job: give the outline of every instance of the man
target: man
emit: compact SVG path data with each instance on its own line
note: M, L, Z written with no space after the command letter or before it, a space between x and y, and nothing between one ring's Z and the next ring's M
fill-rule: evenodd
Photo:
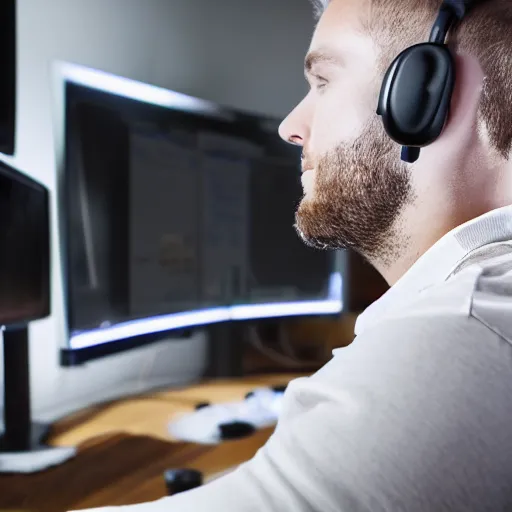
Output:
M400 161L400 146L388 137L375 110L384 72L402 49L427 40L442 0L325 0L319 7L321 16L306 61L306 76L311 86L308 94L283 123L279 131L284 140L303 146L303 182L305 194L297 213L297 230L307 243L322 248L350 247L365 256L387 280L392 288L358 319L354 344L336 351L330 363L312 377L293 381L286 392L285 407L274 435L253 459L228 476L192 491L146 505L127 507L126 512L203 511L263 512L336 511L512 511L512 166L509 160L512 141L512 5L509 0L491 0L476 7L448 36L455 55L456 79L448 120L438 140L424 148L415 164Z

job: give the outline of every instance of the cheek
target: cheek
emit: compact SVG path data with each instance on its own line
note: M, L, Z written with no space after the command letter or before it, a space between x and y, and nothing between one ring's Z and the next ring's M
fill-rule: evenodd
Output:
M376 115L371 105L371 99L355 87L333 87L317 97L316 105L311 134L311 145L314 152L322 155L340 143L349 143L358 137L369 120L371 115Z

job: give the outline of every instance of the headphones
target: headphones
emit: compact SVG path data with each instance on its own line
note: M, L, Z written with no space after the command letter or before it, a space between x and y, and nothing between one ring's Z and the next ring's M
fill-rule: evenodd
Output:
M430 145L441 135L448 116L455 80L455 68L454 59L446 43L448 33L454 23L462 20L476 1L466 0L444 0L437 18L431 32L429 42L417 44L403 51L393 62L384 77L378 104L377 115L381 116L385 130L391 139L402 145L401 159L405 162L413 163L420 157L420 148Z

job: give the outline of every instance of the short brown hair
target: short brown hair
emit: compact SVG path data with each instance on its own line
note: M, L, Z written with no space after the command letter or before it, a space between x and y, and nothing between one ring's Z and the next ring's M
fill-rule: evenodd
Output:
M487 0L474 7L463 21L449 34L449 44L455 51L469 54L478 59L485 75L485 84L480 103L480 116L487 128L491 144L506 160L509 156L512 148L512 0ZM382 50L383 73L397 54L408 46L427 40L432 26L443 0L369 0L370 15L367 20L367 29ZM330 0L313 0L317 16L327 5Z

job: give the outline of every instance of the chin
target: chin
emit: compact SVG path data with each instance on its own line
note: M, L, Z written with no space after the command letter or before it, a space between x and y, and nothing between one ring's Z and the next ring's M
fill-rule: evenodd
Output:
M303 185L303 190L305 194L310 194L314 191L315 185L315 174L316 174L314 170L308 170L303 173L301 177L302 187Z
M314 197L314 190L303 188L303 196L300 205L306 204L310 204L314 203L315 198Z

